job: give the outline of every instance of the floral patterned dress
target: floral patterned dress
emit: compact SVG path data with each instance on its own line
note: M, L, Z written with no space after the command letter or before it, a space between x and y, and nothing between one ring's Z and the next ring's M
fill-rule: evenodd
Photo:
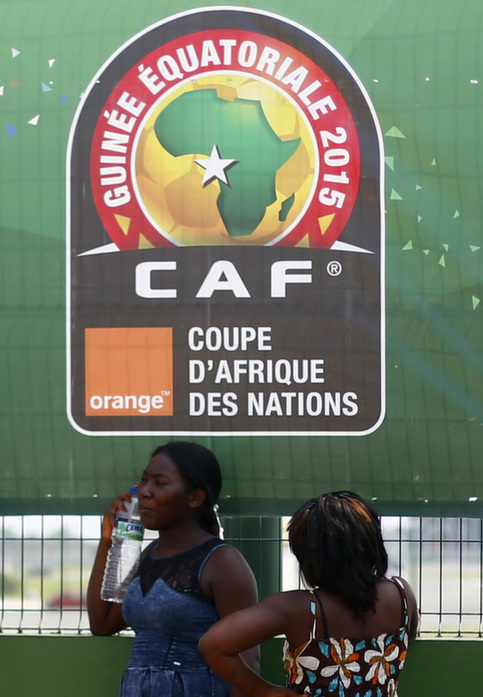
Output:
M409 620L405 590L401 580L393 576L392 580L400 592L402 607L401 626L396 632L359 640L344 638L337 639L329 637L324 609L320 604L325 633L323 641L316 638L316 595L311 591L311 613L314 618L313 625L309 641L294 651L290 651L287 640L284 645L283 657L287 678L286 685L297 693L313 697L397 697L398 679L406 658L408 642L408 624Z

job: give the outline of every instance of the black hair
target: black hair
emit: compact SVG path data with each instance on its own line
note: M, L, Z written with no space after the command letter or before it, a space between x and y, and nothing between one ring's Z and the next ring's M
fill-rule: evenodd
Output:
M299 563L301 572L307 584L342 597L358 616L374 606L377 596L377 582L386 575L388 559L382 536L379 517L374 508L357 494L349 491L336 491L324 494L310 500L301 506L292 517L288 526L290 547Z
M200 488L205 492L205 500L200 507L196 509L199 525L208 533L219 536L220 528L215 509L222 487L222 479L220 465L214 454L208 449L196 443L181 441L172 441L158 447L152 452L151 458L161 453L165 453L173 462L186 483L188 491Z

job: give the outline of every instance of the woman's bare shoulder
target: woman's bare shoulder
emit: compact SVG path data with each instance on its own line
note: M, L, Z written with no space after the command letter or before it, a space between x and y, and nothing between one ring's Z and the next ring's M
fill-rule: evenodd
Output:
M295 612L299 611L301 607L309 611L309 591L305 590L287 590L268 596L264 599L270 604L283 610L284 609Z

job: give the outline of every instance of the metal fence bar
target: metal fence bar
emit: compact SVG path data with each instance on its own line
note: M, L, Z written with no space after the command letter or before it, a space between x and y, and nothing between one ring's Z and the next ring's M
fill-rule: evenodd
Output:
M22 628L25 608L24 606L25 598L24 588L25 572L25 544L24 523L24 519L22 516L22 525L21 548L21 556L20 579L20 614L19 631L22 632Z
M463 519L459 519L459 547L458 549L459 553L458 557L459 573L459 592L458 597L459 611L458 626L457 635L461 637L462 629L462 623L463 601L463 542L462 544L463 536Z
M45 584L45 566L44 562L45 558L45 520L42 516L41 525L41 543L40 554L41 558L40 567L40 591L41 607L38 626L38 633L42 632L43 621L44 617Z
M77 634L89 633L85 595L99 537L101 518L97 516L0 516L0 633ZM383 517L383 530L390 557L390 573L408 578L418 596L422 619L422 636L483 637L483 520L458 518L417 518ZM263 594L279 587L286 589L300 587L300 580L296 564L288 551L285 529L287 520L279 519L275 527L272 519L261 519L258 529L256 519L252 528L245 528L233 518L230 523L230 541L251 553ZM270 549L270 564L265 551Z
M478 636L481 637L482 635L483 623L483 544L479 544L479 617ZM479 521L480 540L483 540L483 519Z
M439 596L438 629L438 635L441 635L442 630L443 590L443 554L444 550L443 545L443 521L441 518L439 521L439 532L440 530L439 539Z

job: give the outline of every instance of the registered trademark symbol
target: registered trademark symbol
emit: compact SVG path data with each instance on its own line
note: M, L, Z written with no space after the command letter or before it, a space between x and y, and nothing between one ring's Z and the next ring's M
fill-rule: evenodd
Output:
M342 272L342 264L338 261L332 261L328 263L327 267L327 271L329 275L335 277L335 276L339 276Z

